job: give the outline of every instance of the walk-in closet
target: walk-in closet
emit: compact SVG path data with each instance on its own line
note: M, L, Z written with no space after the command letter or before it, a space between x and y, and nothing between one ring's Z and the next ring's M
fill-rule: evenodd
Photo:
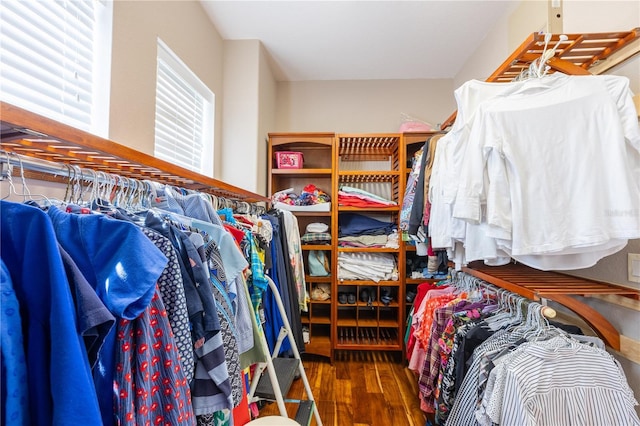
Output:
M379 1L173 1L7 0L0 3L0 425L387 426L640 426L640 3L631 0Z

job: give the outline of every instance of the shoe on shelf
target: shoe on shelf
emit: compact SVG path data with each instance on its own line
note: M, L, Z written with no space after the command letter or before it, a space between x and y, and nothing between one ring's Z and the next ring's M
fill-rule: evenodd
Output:
M338 300L340 304L347 304L348 298L346 293L339 293L338 296Z
M386 306L387 306L393 301L393 297L392 297L390 288L388 287L381 287L380 292L380 301Z
M348 304L355 304L356 302L356 297L354 293L349 293L347 296L347 300Z
M362 288L359 294L359 298L361 302L368 303L369 301L369 289L367 288Z
M328 284L321 283L313 287L311 294L311 299L317 301L325 301L329 299L330 299L330 289L328 285Z

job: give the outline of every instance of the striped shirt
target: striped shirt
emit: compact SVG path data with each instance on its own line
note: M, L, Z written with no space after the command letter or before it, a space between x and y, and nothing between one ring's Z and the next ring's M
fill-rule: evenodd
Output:
M544 342L531 342L523 344L493 369L491 375L496 377L492 393L488 395L487 412L493 422L506 426L547 425L640 425L640 421L634 409L637 403L620 366L612 356L603 350L585 345L565 336L559 336Z
M509 345L511 332L503 330L497 332L477 347L474 351L470 368L464 378L453 406L444 426L475 426L477 422L474 415L478 398L478 392L480 365L481 358L486 352L500 350Z

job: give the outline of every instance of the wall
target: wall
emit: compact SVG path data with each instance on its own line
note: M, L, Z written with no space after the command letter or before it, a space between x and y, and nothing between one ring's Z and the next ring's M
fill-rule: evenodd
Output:
M254 192L267 195L267 175L267 134L276 127L276 113L277 83L269 63L270 58L262 43L260 47L259 70L259 116L257 140L257 185Z
M114 1L113 6L113 43L109 139L151 155L154 150L155 99L157 43L157 37L162 39L216 96L214 135L215 141L221 141L222 117L223 41L198 1ZM221 143L214 143L214 177L219 178Z
M258 129L258 89L259 81L258 77L260 42L256 40L233 41L227 40L224 44L224 88L222 158L222 178L225 182L254 191L256 184L256 168L258 161L256 146L256 141ZM265 162L260 159L261 164Z
M432 80L376 80L330 81L278 82L276 127L273 131L283 132L322 131L351 133L397 132L401 123L401 112L434 125L443 121L454 109L455 105L452 94L453 88L451 79L434 79Z
M267 133L274 128L275 116L276 81L269 65L268 55L261 43L257 40L224 41L224 90L222 156L223 162L220 178L228 183L265 195L267 190L266 177L267 170L266 163L267 149L265 141Z

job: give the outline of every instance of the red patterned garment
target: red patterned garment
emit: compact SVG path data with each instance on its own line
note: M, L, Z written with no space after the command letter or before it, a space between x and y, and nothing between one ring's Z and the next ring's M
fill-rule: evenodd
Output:
M175 342L164 305L156 290L150 304L141 315L132 321L121 319L117 324L116 361L116 370L114 382L116 425L144 426L195 425L196 421L192 407L189 385L181 367Z

